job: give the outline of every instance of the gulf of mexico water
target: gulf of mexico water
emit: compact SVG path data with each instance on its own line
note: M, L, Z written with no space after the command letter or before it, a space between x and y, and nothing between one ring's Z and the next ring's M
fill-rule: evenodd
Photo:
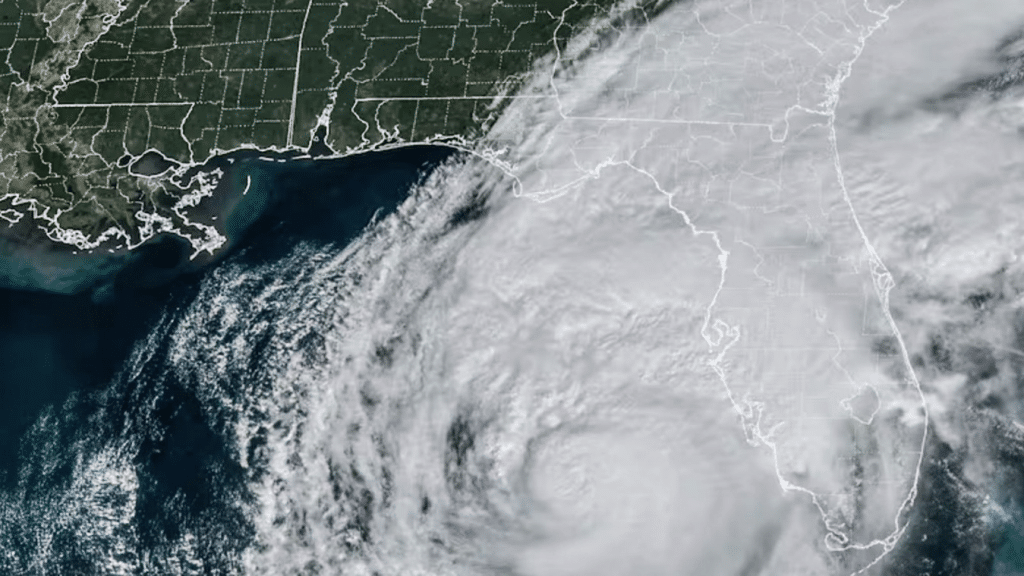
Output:
M745 167L757 133L767 155L806 160L810 172L838 170L832 140L816 129L793 131L784 151L762 131L695 132L670 118L659 137L621 121L623 106L644 104L667 64L692 73L691 48L679 43L680 58L660 58L628 31L617 41L597 38L590 70L536 78L540 90L556 81L563 100L532 98L515 102L493 132L519 160L516 174L536 191L580 180L530 201L514 200L509 179L476 158L439 155L430 176L419 182L420 159L362 181L390 156L368 156L371 167L349 164L349 185L331 189L330 164L261 162L252 154L234 156L229 172L232 247L218 263L189 265L182 247L167 239L143 250L137 265L75 299L12 296L4 362L25 361L6 372L23 382L11 404L4 485L0 500L0 573L151 574L567 575L786 574L1018 574L1020 570L1021 336L1019 253L1014 214L1017 132L1006 118L1020 118L1017 101L955 98L957 118L936 117L935 106L882 113L886 132L850 130L875 123L842 121L837 127L851 202L897 282L890 302L926 398L899 397L844 418L807 418L803 433L788 436L786 460L746 442L788 432L755 395L766 390L816 411L843 408L839 387L805 405L803 391L842 381L813 370L795 382L788 370L764 370L759 360L786 359L757 318L738 321L738 345L717 361L747 393L740 423L724 384L709 369L708 315L724 276L737 274L729 310L762 309L814 350L826 370L836 359L807 324L759 299L773 283L743 238L749 232L788 251L797 238L841 261L856 262L864 239L837 219L810 235L808 221L790 210L719 213L704 180L667 153L677 143L719 143L699 154L710 165ZM643 37L696 39L736 13L696 14L683 5L646 29ZM868 81L885 105L912 106L936 87L894 90L917 77L902 70L887 81ZM856 315L850 342L874 356L897 357L896 336L864 330L867 315ZM807 293L823 304L804 320L842 319L849 301L830 297L828 270ZM908 21L921 35L959 51L969 44L936 34L929 7ZM993 0L975 14L1004 28L1011 4ZM809 217L825 205L814 185L786 187L786 200L810 193ZM998 189L998 211L977 200L978 181ZM904 28L878 70L891 71L891 55L908 53ZM348 191L384 198L351 211ZM574 101L583 122L567 122L562 103ZM867 104L866 119L880 113L853 90L844 101ZM962 178L966 158L983 178ZM720 240L733 243L727 272ZM715 323L719 343L733 328ZM658 74L632 74L653 61ZM918 222L958 222L928 230ZM658 141L656 154L633 154ZM624 88L639 98L610 98ZM703 233L682 213L687 204Z
M690 232L653 186L623 189L622 180L604 178L581 199L543 204L513 197L513 181L488 162L432 149L414 149L337 165L345 170L259 164L252 203L262 211L223 260L199 270L151 275L141 265L123 281L159 292L148 312L118 305L124 287L116 281L97 298L79 297L99 317L140 314L104 373L67 369L61 375L34 369L53 389L11 434L20 448L8 456L0 509L0 571L15 574L570 574L581 566L590 573L673 573L693 564L710 573L771 568L788 536L782 519L817 517L783 498L766 456L747 445L717 379L703 362L706 352L697 335L718 277L714 245ZM724 555L708 543L729 535L743 552ZM696 531L695 517L721 519ZM176 258L164 257L164 270L176 269Z
M234 552L251 544L251 523L238 509L244 498L241 470L226 453L222 414L207 414L192 381L161 370L159 341L183 310L193 305L203 281L227 265L263 266L304 245L339 251L375 219L392 212L409 193L410 188L454 152L442 147L413 147L337 160L264 161L253 154L235 155L224 179L238 188L252 182L243 198L225 215L231 248L204 262L189 261L189 246L168 236L155 239L129 255L118 257L60 255L59 283L44 281L55 256L23 252L5 261L33 274L7 274L8 285L0 290L0 567L4 574L72 573L77 574L141 573L153 568L163 573L196 573L190 554L203 566L199 573L221 573L238 560ZM157 372L125 373L126 362L144 351L152 356L143 363ZM186 540L198 547L190 552Z

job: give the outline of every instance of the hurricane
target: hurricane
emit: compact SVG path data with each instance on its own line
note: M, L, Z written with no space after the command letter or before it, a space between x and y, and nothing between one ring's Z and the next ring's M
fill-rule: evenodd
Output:
M539 60L476 150L461 149L422 173L395 211L381 211L354 240L342 242L305 239L283 244L267 258L246 247L206 270L195 288L167 307L107 388L74 394L41 414L22 441L21 465L0 496L0 571L12 574L240 574L610 576L890 573L915 516L929 440L929 406L943 408L913 353L922 346L907 292L899 293L886 262L902 265L901 243L886 236L885 206L874 206L872 166L892 161L846 118L846 157L835 127L838 93L860 53L896 7L860 10L851 19L858 27L806 71L787 59L783 46L794 31L745 6L675 3L642 10L628 3L593 22L561 52ZM778 50L764 70L778 85L766 85L741 64L766 51ZM679 88L718 83L714 102L679 95ZM698 49L708 49L725 74L710 80ZM946 442L964 437L948 419L939 419ZM916 125L886 108L895 127ZM853 108L857 121L881 112Z

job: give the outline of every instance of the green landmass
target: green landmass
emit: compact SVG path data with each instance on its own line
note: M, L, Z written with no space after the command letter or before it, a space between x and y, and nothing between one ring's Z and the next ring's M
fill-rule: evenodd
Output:
M213 158L244 147L279 153L309 150L318 129L337 156L405 143L444 142L472 148L510 99L535 61L561 48L586 23L609 12L615 1L540 0L536 2L483 0L77 0L0 0L0 217L10 222L31 217L52 240L85 249L131 247L162 231L189 238L196 250L214 251L224 240L213 225L189 215L189 210L212 193L215 177L187 178ZM129 166L153 150L176 163L174 170L147 178L133 173Z

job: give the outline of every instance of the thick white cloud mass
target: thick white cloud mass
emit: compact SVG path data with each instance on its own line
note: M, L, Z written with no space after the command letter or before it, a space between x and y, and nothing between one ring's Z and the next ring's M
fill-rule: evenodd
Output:
M318 262L314 274L325 279L306 288L302 302L317 302L316 311L343 308L326 326L322 360L310 364L307 352L296 351L291 368L277 377L275 396L267 399L267 415L274 422L267 445L271 470L260 492L259 548L247 566L254 573L283 573L313 562L343 573L521 574L673 574L698 566L712 574L764 569L793 558L772 551L780 540L813 547L816 513L782 494L768 453L748 445L718 378L706 364L707 348L698 335L719 277L714 244L692 235L654 187L624 190L612 174L587 190L589 202L567 197L544 204L509 198L493 200L487 219L437 239L454 207L482 184L509 186L512 181L488 182L482 175L494 169L472 160L437 172L407 207L406 217L390 220L347 256ZM192 334L206 334L203 309L235 307L236 291L227 286L271 271L240 272L235 282L217 282L181 330L181 363L203 362L190 354ZM267 296L291 285L284 269ZM722 554L721 542L729 542L734 553ZM365 533L345 525L366 522Z
M829 123L835 80L856 54L862 37L884 18L864 11L845 24L861 31L808 46L793 27L817 13L732 14L707 5L674 7L647 24L614 17L600 25L618 32L585 37L541 68L524 98L509 106L489 138L507 147L509 178L477 158L454 164L435 174L399 211L344 254L320 263L304 302L346 311L322 322L326 341L314 366L298 351L264 410L275 424L266 445L272 472L262 480L258 547L250 551L249 571L275 573L313 564L348 573L524 573L528 574L825 573L863 569L893 547L906 525L921 457L924 405L884 303L890 283L846 200ZM748 68L770 46L831 54L823 60L791 58L786 72ZM448 233L450 215L480 196L484 217ZM209 295L208 307L230 309L234 291ZM668 76L687 84L695 96L663 83ZM715 86L703 90L695 81L703 75Z
M999 408L986 413L1006 438L1018 413L1010 311L974 324L979 307L964 304L964 282L988 290L987 310L1014 311L1019 210L1016 189L1019 105L1010 97L992 101L955 90L1001 64L984 55L1024 12L1011 4L993 1L977 12L950 1L891 9L882 2L779 2L681 2L653 15L623 7L538 67L486 137L490 149L452 159L425 179L401 206L345 248L303 244L272 264L233 259L210 272L189 308L169 312L125 369L120 388L171 374L197 396L198 411L230 439L226 468L245 485L218 495L251 526L253 543L225 553L234 572L252 574L611 576L886 573L969 573L929 559L919 571L903 552L920 512L922 478L929 407L944 446L965 452L966 480L982 486L993 461L992 435L961 409L973 398L997 399ZM53 526L33 533L41 543L87 514L103 517L83 537L83 550L133 551L141 538L132 513L143 479L131 464L152 421L147 415L123 427L115 447L96 437L69 466L75 482L41 504L25 481L0 507L0 542L16 540L18 523ZM228 522L215 515L185 526L166 547L148 556L119 551L102 560L111 572L201 573L210 527ZM956 325L982 352L936 344L932 329ZM33 431L41 437L60 427L50 414ZM44 564L43 547L24 565Z
M850 194L864 228L899 283L893 294L893 310L912 356L932 413L937 450L930 462L956 486L944 498L950 510L972 509L979 519L974 523L957 516L953 560L931 570L953 573L1011 574L1022 570L1016 550L1022 527L1020 506L1021 380L1022 335L1020 310L1022 229L1022 153L1021 28L1024 23L1024 6L1011 2L961 2L908 3L893 14L891 22L873 36L844 87L838 121L839 148ZM987 539L995 543L993 557L964 551ZM918 514L924 517L940 505L934 500L922 504Z

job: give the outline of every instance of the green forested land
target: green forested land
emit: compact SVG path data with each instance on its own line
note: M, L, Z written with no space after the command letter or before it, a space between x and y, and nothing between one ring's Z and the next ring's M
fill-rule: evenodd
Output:
M157 150L183 167L202 164L216 154L243 147L282 151L307 149L318 121L328 129L328 143L338 154L370 149L385 142L460 138L472 143L496 113L493 95L512 92L534 61L567 41L581 24L611 8L612 0L465 1L377 0L335 1L321 0L131 0L124 9L111 0L79 0L0 0L0 94L5 101L0 110L0 210L34 211L44 228L77 230L82 235L63 239L86 247L111 226L124 232L127 242L136 243L146 235L137 213L160 215L188 237L205 234L170 209L187 191L188 183L133 177L126 166L148 150Z

